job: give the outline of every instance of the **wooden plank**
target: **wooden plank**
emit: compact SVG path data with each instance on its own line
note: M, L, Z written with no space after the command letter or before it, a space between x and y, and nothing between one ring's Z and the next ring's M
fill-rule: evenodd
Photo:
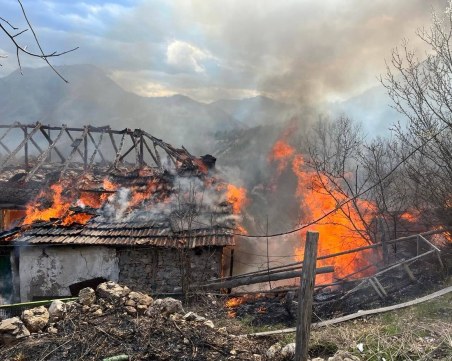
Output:
M384 295L382 294L380 290L375 283L373 278L372 277L368 279L368 280L372 287L380 298L383 299L385 299Z
M373 279L376 285L380 290L384 297L387 297L388 295L385 289L378 279L375 276Z
M296 336L295 341L296 345L295 354L295 361L308 361L308 346L310 335L312 313L313 295L316 272L316 265L319 234L319 232L307 232L304 256L304 265L302 270L301 283L301 289L299 295L297 322Z
M262 275L245 277L237 279L231 279L227 281L210 283L202 285L193 285L192 288L212 289L233 288L245 285L255 284L264 282L281 280L294 278L301 277L302 273L301 271L290 271L286 272L281 272L274 274L268 275L266 274ZM334 271L334 267L330 266L322 267L317 269L316 274L330 273Z
M416 281L416 279L414 275L408 265L408 264L404 263L406 264L403 264L403 267L404 269L411 281Z

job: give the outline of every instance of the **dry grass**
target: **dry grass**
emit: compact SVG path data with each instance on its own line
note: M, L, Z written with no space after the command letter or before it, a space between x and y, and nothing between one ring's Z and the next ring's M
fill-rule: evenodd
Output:
M311 337L312 350L321 349L323 345L335 345L339 349L348 350L362 359L367 361L420 360L452 360L452 295L448 294L437 299L405 309L355 320L329 327L313 330ZM357 347L359 343L363 343L363 352L359 351Z

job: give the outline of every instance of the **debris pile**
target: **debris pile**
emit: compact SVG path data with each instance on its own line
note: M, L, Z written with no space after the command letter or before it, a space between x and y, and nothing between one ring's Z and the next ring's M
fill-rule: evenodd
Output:
M266 353L269 345L262 341L229 334L225 328L216 328L213 322L193 312L185 312L180 301L172 298L155 299L144 293L131 291L128 287L119 285L113 282L106 282L99 285L96 290L89 288L81 289L77 303L73 301L65 303L55 299L48 309L43 306L24 311L21 317L10 318L0 322L0 359L25 361L38 360L58 361L63 360L99 360L124 354L131 360L268 360Z

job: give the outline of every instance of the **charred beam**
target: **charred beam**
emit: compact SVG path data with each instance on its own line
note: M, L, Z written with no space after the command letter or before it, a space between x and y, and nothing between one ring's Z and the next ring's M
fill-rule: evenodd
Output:
M52 150L53 149L55 148L56 144L64 133L65 128L64 124L59 133L50 146L38 157L37 162L37 163L33 168L27 175L24 182L28 182L38 169L40 168L47 158Z
M41 126L40 130L41 132L47 140L49 144L49 146L53 144L53 142L51 138L47 132ZM62 162L65 162L65 158L63 155L56 146L55 144L52 148L52 150L53 148L60 158ZM63 127L59 127L60 132L61 131ZM50 155L50 151L48 154ZM48 129L49 131L51 130L49 129Z
M42 125L38 122L33 129L22 141L9 155L1 164L0 166L0 170L3 169L6 164L17 154L34 134L39 130Z

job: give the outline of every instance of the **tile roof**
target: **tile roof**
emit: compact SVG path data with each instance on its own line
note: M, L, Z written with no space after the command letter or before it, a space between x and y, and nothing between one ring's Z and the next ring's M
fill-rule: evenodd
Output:
M231 246L235 244L231 229L217 227L194 229L190 231L174 232L168 227L155 227L155 224L143 223L90 223L82 227L68 227L49 225L39 226L35 226L23 232L21 236L11 241L0 240L1 243L26 244L90 245L135 246L140 245L175 248L179 248L186 247L187 243L190 242L190 248L209 246Z

